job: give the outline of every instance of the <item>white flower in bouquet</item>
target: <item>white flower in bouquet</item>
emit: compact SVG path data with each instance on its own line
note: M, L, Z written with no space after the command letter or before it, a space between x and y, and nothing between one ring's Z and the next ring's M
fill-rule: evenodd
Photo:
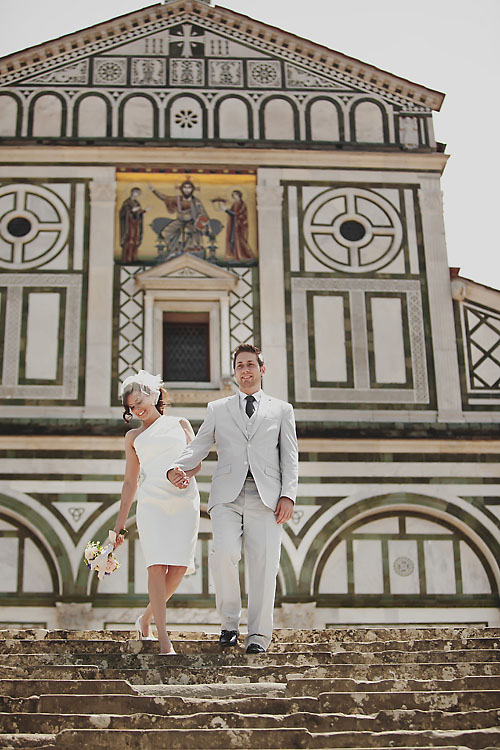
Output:
M84 562L88 568L97 572L99 580L103 579L104 575L109 575L119 568L119 563L113 553L114 546L116 539L116 533L110 530L108 538L102 546L99 541L89 541L86 546L84 554Z

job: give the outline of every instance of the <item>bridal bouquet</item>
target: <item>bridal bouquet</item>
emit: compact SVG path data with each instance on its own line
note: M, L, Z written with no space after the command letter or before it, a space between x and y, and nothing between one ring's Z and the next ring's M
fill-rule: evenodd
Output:
M99 541L89 541L86 546L84 554L84 562L89 569L98 573L99 580L103 579L105 575L109 575L119 568L119 563L113 553L116 536L115 531L109 531L107 540L101 545Z

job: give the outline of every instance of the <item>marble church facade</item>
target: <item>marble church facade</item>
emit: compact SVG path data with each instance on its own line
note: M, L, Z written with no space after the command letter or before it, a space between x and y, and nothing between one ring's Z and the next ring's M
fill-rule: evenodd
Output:
M124 466L122 411L118 397L120 381L140 367L163 373L169 385L173 412L200 426L207 402L234 392L229 353L240 341L260 344L266 361L265 391L294 403L299 437L300 485L294 517L285 529L275 619L280 626L326 626L355 624L480 623L500 626L500 439L500 292L464 278L447 264L440 179L448 157L434 138L432 113L440 108L444 95L203 0L172 0L0 59L0 560L2 564L0 624L83 627L128 626L146 602L146 575L133 518L118 572L98 584L81 562L86 541L104 538L115 521ZM209 567L210 523L205 506L216 459L211 453L198 478L203 507L195 575L185 579L168 613L173 625L218 626ZM205 363L202 374L169 376L164 363L194 356ZM182 183L194 187L188 237L182 218ZM178 332L189 330L198 343L187 349Z

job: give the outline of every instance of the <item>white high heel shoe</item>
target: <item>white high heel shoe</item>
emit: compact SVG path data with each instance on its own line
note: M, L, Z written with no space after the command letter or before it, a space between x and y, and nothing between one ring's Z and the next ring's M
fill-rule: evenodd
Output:
M157 641L158 639L154 636L152 635L144 636L142 631L141 620L141 616L142 618L141 614L137 619L134 626L139 635L139 640L148 641Z

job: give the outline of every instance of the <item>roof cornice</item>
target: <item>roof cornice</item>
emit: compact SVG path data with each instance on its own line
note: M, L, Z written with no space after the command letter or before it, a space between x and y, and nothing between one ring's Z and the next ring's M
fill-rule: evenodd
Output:
M348 82L380 94L385 93L430 109L439 110L444 100L444 94L420 85L341 53L223 7L211 6L200 0L175 0L165 5L157 4L145 8L0 58L0 77L4 86L14 83L22 78L43 73L47 68L72 63L86 56L160 30L165 29L165 21L177 20L181 23L184 15L218 27L218 31L226 30L237 40L283 57L296 64L313 63L319 73L343 78Z

